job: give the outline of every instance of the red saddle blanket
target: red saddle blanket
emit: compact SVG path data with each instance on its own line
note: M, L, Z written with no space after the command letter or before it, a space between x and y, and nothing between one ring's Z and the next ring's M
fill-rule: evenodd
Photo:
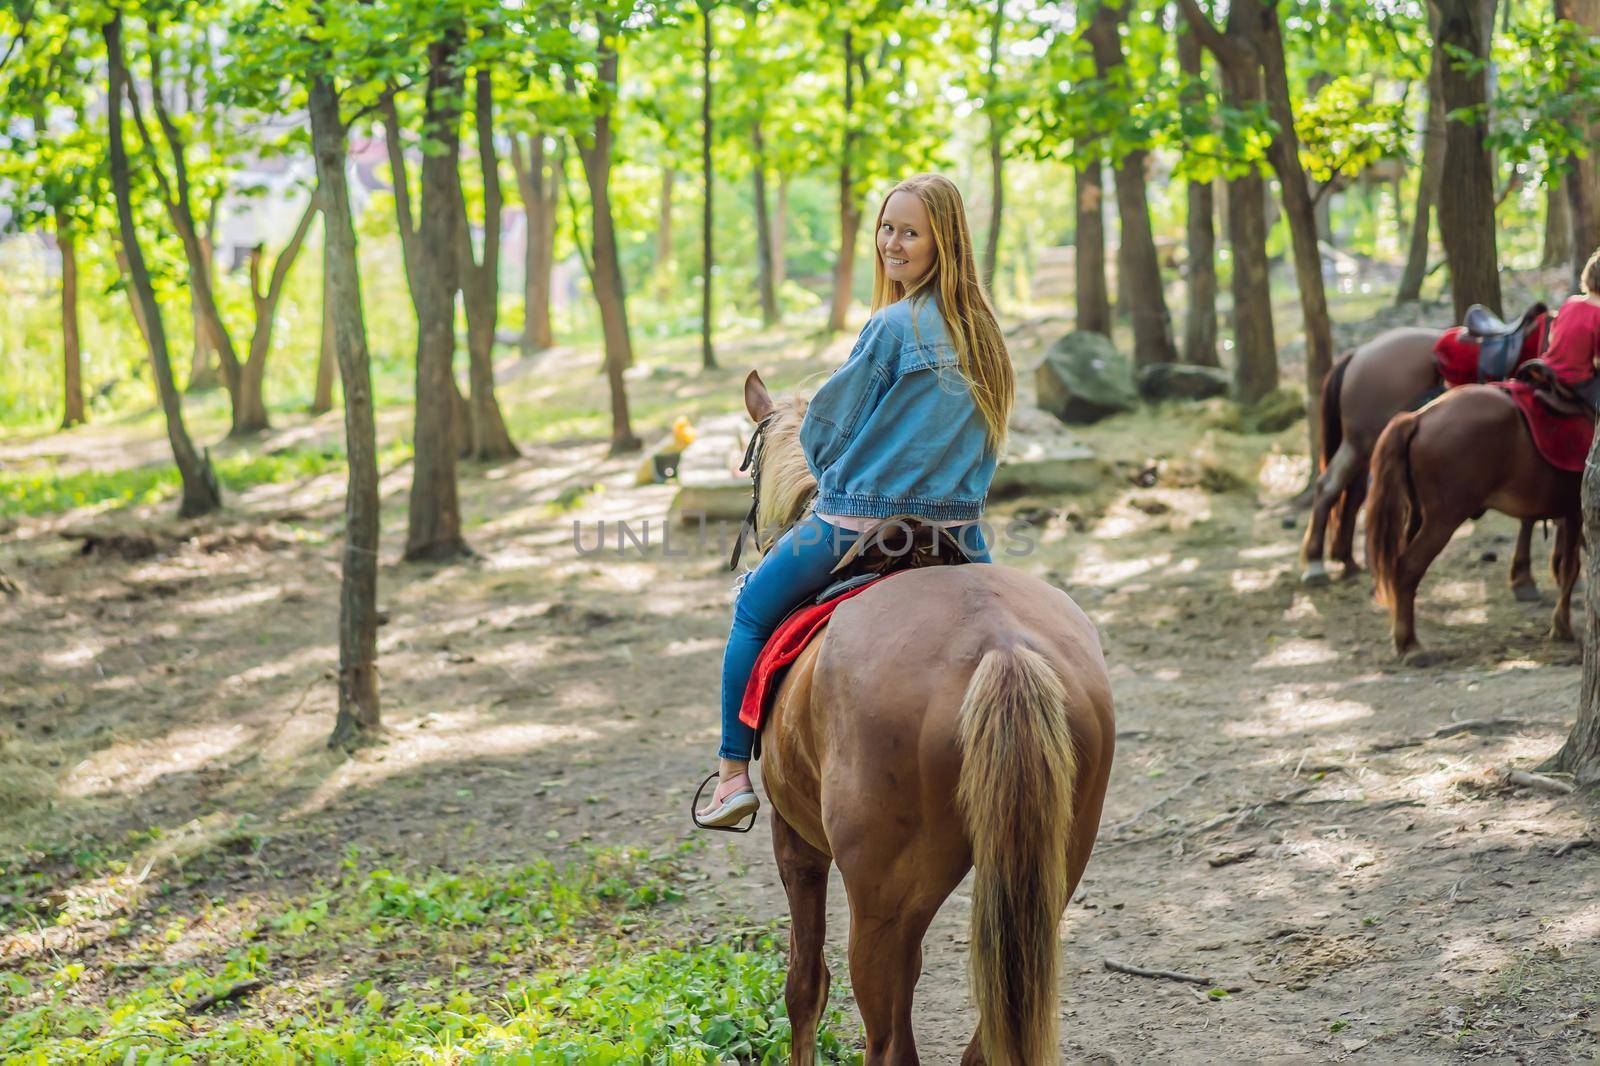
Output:
M1546 462L1559 469L1572 472L1582 472L1596 429L1594 419L1586 415L1565 415L1554 412L1538 399L1531 384L1521 381L1494 383L1509 393L1518 406L1530 431L1537 449Z
M1479 383L1479 363L1481 352L1478 340L1470 336L1464 327L1454 327L1443 332L1435 345L1434 352L1436 368L1447 387ZM1538 357L1544 333L1545 315L1536 317L1522 342L1516 363L1518 367L1530 359Z
M892 575L883 575L876 579L855 587L823 603L806 605L792 612L778 627L762 649L748 682L741 704L739 719L751 728L760 729L769 697L776 691L777 681L783 670L797 658L839 605Z

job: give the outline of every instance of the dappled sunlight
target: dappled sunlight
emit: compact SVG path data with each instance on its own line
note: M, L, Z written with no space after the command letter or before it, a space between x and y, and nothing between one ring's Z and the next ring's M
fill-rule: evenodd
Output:
M1291 638L1279 643L1252 665L1252 669L1286 668L1335 662L1341 657L1337 650L1320 641Z
M242 723L235 722L181 728L157 737L135 741L117 741L81 761L68 772L61 785L63 794L85 798L109 793L127 793L141 790L163 776L197 770L253 739L256 730Z
M1277 582L1283 571L1279 568L1271 569L1233 569L1229 575L1229 586L1235 593L1251 593L1264 591L1273 587Z
M280 600L285 590L281 587L270 586L235 591L197 599L188 600L173 607L175 613L196 617L206 617L232 614L242 609Z
M1070 574L1071 581L1075 584L1115 587L1133 578L1147 574L1167 566L1173 558L1170 552L1154 553L1145 557L1119 561L1111 558L1108 552L1099 545L1087 544Z
M1225 734L1242 738L1286 737L1305 731L1352 723L1372 716L1375 712L1371 705L1360 701L1301 696L1292 686L1279 686L1266 695L1264 707L1253 717L1227 723L1221 727Z
M80 637L73 645L56 651L44 653L40 658L45 665L62 669L71 669L89 665L106 650L104 643L87 641Z

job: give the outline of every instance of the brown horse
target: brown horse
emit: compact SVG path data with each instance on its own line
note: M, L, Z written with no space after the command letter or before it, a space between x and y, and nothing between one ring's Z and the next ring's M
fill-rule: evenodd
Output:
M1549 634L1555 639L1572 640L1570 612L1572 590L1577 577L1581 543L1580 474L1556 469L1541 457L1515 401L1503 390L1489 385L1456 387L1417 412L1395 416L1379 438L1373 458L1371 499L1368 510L1368 560L1373 572L1377 599L1390 607L1395 650L1400 656L1417 647L1414 619L1415 593L1424 573L1461 524L1491 508L1526 522L1555 518L1559 523L1552 568L1560 589Z
M823 956L829 865L839 865L850 905L848 965L867 1040L867 1064L916 1063L911 1017L925 931L946 898L974 867L969 963L979 1023L962 1063L1020 1064L1057 1061L1057 929L1095 842L1114 746L1112 694L1095 627L1065 593L1033 576L997 564L965 564L903 571L845 602L785 674L762 729L762 782L773 809L774 847L792 918L786 1005L793 1032L792 1062L811 1064L830 979ZM746 410L764 428L757 530L786 527L800 518L813 486L797 438L806 402L773 400L754 371L745 382Z
M1315 483L1312 512L1302 544L1303 584L1325 586L1330 579L1323 561L1325 542L1332 535L1332 558L1342 565L1344 579L1359 572L1353 556L1356 516L1368 492L1368 472L1377 440L1391 419L1441 384L1433 356L1439 330L1406 327L1387 330L1338 360L1323 381L1320 406L1322 453L1320 474ZM1522 522L1511 565L1510 585L1518 601L1535 601L1540 597L1530 567L1532 521Z

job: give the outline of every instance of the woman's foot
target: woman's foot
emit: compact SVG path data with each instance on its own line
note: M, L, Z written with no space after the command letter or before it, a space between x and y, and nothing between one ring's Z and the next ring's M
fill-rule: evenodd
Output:
M696 812L697 821L704 827L725 827L737 825L756 812L760 805L747 770L740 770L720 778L709 804Z

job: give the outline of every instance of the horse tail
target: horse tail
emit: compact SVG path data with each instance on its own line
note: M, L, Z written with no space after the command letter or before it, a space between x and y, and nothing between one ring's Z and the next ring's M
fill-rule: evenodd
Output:
M1340 395L1344 375L1354 355L1353 351L1340 356L1324 377L1321 389L1320 402L1321 440L1320 470L1325 470L1333 458L1343 440Z
M1056 1014L1057 927L1067 902L1076 758L1068 721L1066 685L1045 657L1032 649L1014 645L986 651L970 679L960 711L959 732L963 759L957 795L972 845L975 870L970 938L972 985L979 1012L979 1044L988 1063L1043 1063L1059 1059Z
M1416 503L1410 466L1410 447L1419 421L1415 413L1405 412L1392 419L1380 436L1374 451L1371 469L1371 493L1368 503L1367 536L1367 557L1374 579L1376 600L1384 605L1392 602L1398 559L1409 541L1411 519Z

